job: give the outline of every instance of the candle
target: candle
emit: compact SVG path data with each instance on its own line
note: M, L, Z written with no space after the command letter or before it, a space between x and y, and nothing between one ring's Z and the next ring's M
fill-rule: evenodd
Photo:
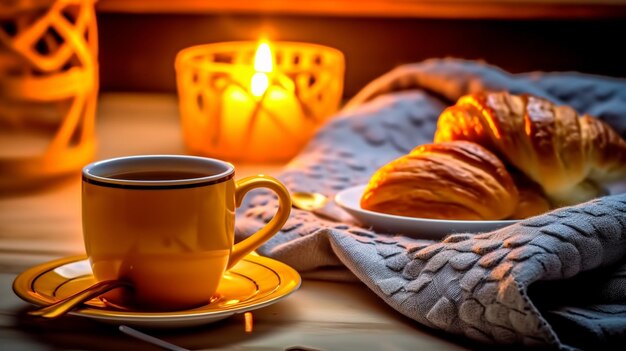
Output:
M244 158L250 160L266 160L287 158L294 153L294 141L302 138L299 131L303 122L303 113L298 102L292 85L282 86L275 81L276 76L273 71L272 56L270 46L266 43L261 43L256 51L254 63L254 70L247 85L230 84L224 93L221 117L223 130L219 136L224 138L223 146L243 156L234 158ZM249 77L244 73L245 78Z
M284 161L296 154L325 119L337 109L341 97L343 68L343 56L336 50L315 45L298 43L278 43L274 46L266 41L254 46L250 42L213 44L185 49L177 57L177 77L184 134L188 149L193 153L236 160L261 162L266 161Z

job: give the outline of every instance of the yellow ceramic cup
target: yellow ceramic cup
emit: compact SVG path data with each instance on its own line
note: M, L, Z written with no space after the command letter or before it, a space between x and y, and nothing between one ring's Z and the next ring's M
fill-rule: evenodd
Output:
M150 310L177 310L207 304L215 293L223 273L281 229L290 214L291 201L288 190L276 179L262 175L235 180L233 164L214 159L177 155L147 155L124 157L96 162L84 167L82 187L82 214L84 242L96 280L125 280L131 282L134 288L130 293L113 292L105 297L114 303L127 304ZM265 227L241 242L234 244L235 209L249 190L260 187L268 188L278 194L279 204L277 212Z

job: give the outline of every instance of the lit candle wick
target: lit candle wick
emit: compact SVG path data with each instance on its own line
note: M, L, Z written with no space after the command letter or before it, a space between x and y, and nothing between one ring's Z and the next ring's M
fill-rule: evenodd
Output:
M259 44L255 54L254 63L254 68L256 72L251 79L251 92L254 96L259 97L265 93L269 86L269 78L267 73L271 73L273 68L272 55L269 44L264 42Z

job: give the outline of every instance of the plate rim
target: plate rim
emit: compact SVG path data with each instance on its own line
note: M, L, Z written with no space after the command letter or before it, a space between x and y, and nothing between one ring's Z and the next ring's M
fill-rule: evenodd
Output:
M302 278L296 270L283 262L267 257L254 254L250 254L241 260L261 265L275 272L281 281L293 282L293 285L279 283L274 291L256 300L252 299L220 310L206 311L192 309L188 310L161 312L155 312L115 311L107 309L101 309L90 307L83 307L68 313L73 315L96 319L112 321L139 322L172 322L222 319L237 314L268 306L290 295L299 289L302 283ZM32 284L44 273L63 265L88 260L87 254L64 257L30 267L18 275L12 283L13 292L24 301L39 306L43 306L56 301L45 297L32 288Z
M396 221L410 221L427 223L438 224L478 225L483 224L508 224L508 225L517 223L521 220L454 220L436 219L417 217L402 216L383 213L364 209L359 206L357 208L345 202L345 198L346 194L356 191L358 189L362 189L360 192L366 188L368 184L359 184L346 188L335 194L334 199L336 203L346 211L357 211L365 213L366 215L378 217Z

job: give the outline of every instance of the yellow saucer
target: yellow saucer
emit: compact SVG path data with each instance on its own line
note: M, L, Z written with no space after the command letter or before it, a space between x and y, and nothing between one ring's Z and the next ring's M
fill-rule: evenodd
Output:
M119 310L107 305L97 298L86 302L84 306L69 313L71 314L111 323L148 327L184 327L211 323L236 314L260 308L275 303L299 288L301 279L297 271L283 263L269 258L252 254L243 259L225 274L215 296L209 304L193 309L170 312L144 312ZM13 291L25 301L41 306L50 304L80 291L96 282L92 274L89 262L85 256L74 256L53 261L33 267L20 274L13 283Z

